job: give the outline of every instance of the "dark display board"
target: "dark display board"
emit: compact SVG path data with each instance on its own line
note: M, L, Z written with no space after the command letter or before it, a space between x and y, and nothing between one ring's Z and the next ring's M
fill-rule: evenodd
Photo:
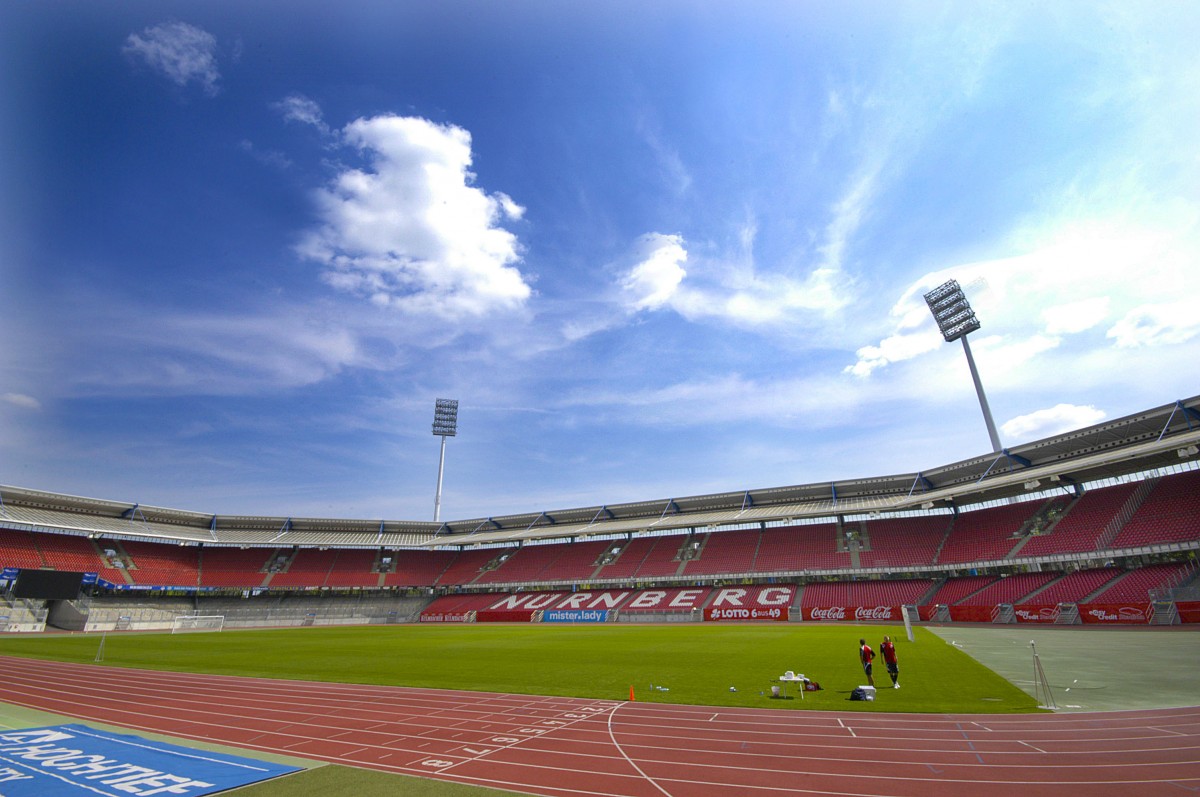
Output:
M13 595L18 598L53 600L69 600L77 598L80 594L84 573L78 572L26 569L20 569L13 586Z

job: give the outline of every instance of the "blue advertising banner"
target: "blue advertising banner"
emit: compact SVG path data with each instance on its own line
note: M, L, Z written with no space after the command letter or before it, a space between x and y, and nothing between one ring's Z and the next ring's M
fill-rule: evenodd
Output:
M565 609L563 610L544 610L542 617L542 622L555 622L586 623L607 622L608 610L599 610Z
M0 797L82 797L88 795L119 797L158 795L208 795L296 771L298 768L224 754L192 749L135 736L101 731L83 725L72 724L56 726L0 732Z

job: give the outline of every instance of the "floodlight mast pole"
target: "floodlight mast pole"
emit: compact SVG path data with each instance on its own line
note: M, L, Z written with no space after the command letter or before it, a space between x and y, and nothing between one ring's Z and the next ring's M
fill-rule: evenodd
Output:
M440 453L435 501L434 522L440 521L440 512L446 447L446 436L442 434L441 438Z
M456 436L457 428L457 422L458 400L440 399L435 400L435 412L433 426L433 435L441 437L440 453L435 501L434 522L440 521L440 513L446 445L446 437L451 436Z
M990 409L967 338L968 334L980 328L980 323L956 280L949 280L926 294L924 298L946 342L961 340L994 452L999 453L1002 448Z
M993 453L999 453L1002 448L986 396L968 341L968 337L964 334L961 340L980 405L993 449Z

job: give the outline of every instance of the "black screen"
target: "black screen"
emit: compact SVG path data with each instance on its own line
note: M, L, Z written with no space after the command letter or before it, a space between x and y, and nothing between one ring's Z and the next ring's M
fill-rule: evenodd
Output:
M84 573L77 572L25 569L20 569L13 586L13 595L18 598L54 600L69 600L77 598L80 594Z

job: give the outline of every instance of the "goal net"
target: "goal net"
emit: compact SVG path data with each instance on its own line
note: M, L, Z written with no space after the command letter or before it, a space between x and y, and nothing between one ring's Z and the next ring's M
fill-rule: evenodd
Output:
M171 633L218 631L223 630L225 617L221 615L178 615L173 618Z

